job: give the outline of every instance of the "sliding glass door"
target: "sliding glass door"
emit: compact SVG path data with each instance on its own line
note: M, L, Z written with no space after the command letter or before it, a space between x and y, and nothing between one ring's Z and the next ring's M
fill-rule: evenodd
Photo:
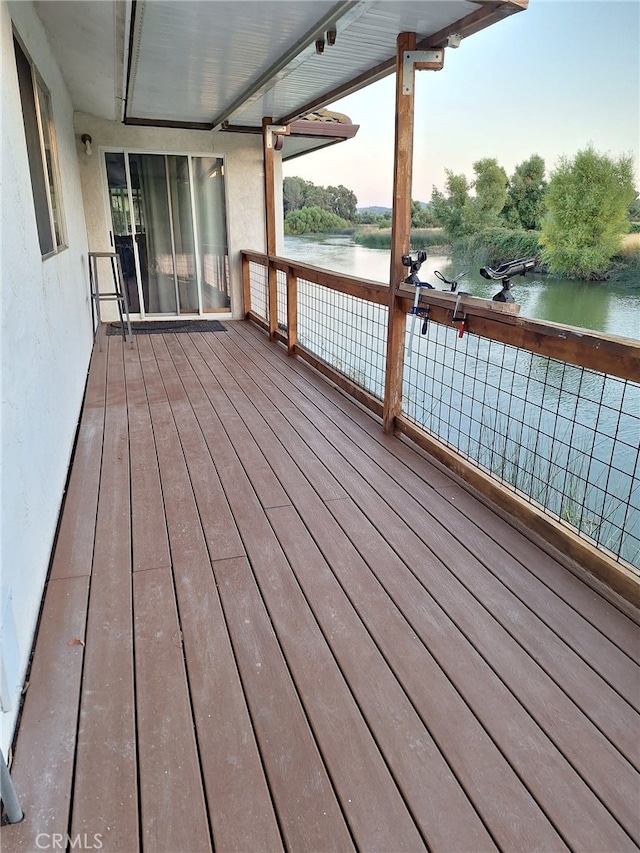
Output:
M132 313L144 316L200 315L210 312L226 312L230 310L225 203L224 168L221 158L130 152L105 152L105 159L114 244L121 258Z

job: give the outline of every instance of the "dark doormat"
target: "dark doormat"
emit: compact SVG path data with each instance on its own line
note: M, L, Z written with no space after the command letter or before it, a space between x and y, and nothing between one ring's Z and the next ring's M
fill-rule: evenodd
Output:
M223 332L228 330L219 320L178 320L176 321L165 321L151 322L141 321L131 322L132 334L151 334L174 333L203 332ZM107 325L107 336L122 335L122 326L118 321Z

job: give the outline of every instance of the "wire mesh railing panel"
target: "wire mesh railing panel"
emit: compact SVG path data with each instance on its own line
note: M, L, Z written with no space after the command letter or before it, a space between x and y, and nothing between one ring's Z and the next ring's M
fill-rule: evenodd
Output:
M287 327L287 275L285 271L281 270L276 270L277 296L277 321L279 330L286 331Z
M249 260L249 273L251 308L252 311L264 319L268 320L268 272L266 266Z
M298 341L306 349L373 395L381 399L384 397L388 309L383 306L315 284L305 279L298 278Z
M414 334L412 348L404 360L403 411L412 421L520 495L610 554L640 571L640 384L618 378L467 333L460 339L457 329L427 321L424 335Z

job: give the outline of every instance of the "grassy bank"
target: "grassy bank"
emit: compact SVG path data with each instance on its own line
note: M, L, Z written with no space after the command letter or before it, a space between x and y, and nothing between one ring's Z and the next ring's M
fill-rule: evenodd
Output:
M427 229L411 229L411 244L412 250L440 247L446 247L448 253L448 242L442 229L434 228ZM353 241L368 248L391 250L391 229L381 229L373 227L357 231L354 235Z

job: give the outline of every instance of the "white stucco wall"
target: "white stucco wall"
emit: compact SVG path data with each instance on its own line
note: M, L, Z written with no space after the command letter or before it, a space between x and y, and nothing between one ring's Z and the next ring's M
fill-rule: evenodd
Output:
M2 653L5 685L2 691L2 747L6 750L11 738L42 595L85 384L92 339L86 268L87 241L70 98L41 26L29 2L0 3L0 27L2 50L2 222L1 229L2 251L1 303L2 361L1 473L2 477L2 595L0 615L3 619ZM40 253L24 133L12 37L12 18L16 29L51 94L57 142L68 249L43 261Z
M262 139L261 135L219 133L191 130L130 126L82 113L75 113L75 128L87 222L88 242L91 251L112 251L109 238L111 223L105 196L103 149L121 149L183 154L206 154L224 157L232 308L234 317L242 317L242 284L239 252L243 249L265 251L264 199L264 169L262 153ZM80 140L86 132L92 137L92 156L86 156ZM104 318L116 319L115 308L105 304Z

